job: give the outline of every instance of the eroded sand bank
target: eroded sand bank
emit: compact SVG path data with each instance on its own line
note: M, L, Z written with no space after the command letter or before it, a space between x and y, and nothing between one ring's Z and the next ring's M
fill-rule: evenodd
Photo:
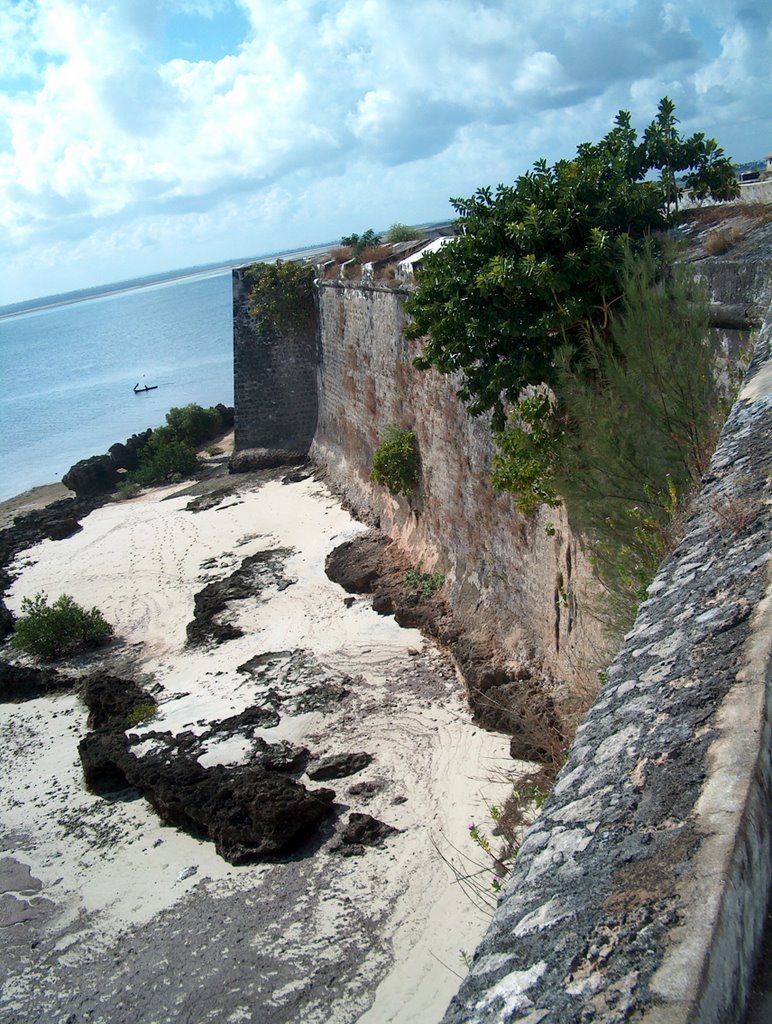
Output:
M17 612L24 595L70 593L80 604L99 606L121 640L110 656L142 678L159 700L159 713L144 729L203 732L209 722L238 713L274 691L282 720L261 736L305 745L316 755L366 750L374 759L360 774L328 783L337 793L336 811L310 845L281 862L234 867L217 857L212 844L163 825L143 800L109 801L88 793L83 784L76 743L86 731L86 711L76 696L66 694L0 708L2 859L5 981L0 998L0 1020L38 1022L341 1022L428 1024L439 1019L464 970L458 953L473 950L488 920L464 894L446 860L465 873L471 866L453 847L475 858L465 827L502 795L501 772L512 768L505 739L472 725L455 672L444 656L417 633L373 612L366 597L345 605L343 591L323 574L326 553L362 529L313 478L291 483L242 479L219 502L199 511L186 510L191 497L168 490L99 509L84 521L83 530L65 541L46 541L23 554L8 603ZM233 571L250 554L273 548L291 549L283 560L284 590L272 585L228 610L245 635L218 646L191 649L184 644L197 590ZM343 857L328 850L348 811L365 811L401 831L362 856ZM248 742L236 738L206 751L203 763L235 763L249 755ZM369 793L349 794L351 784L373 781Z

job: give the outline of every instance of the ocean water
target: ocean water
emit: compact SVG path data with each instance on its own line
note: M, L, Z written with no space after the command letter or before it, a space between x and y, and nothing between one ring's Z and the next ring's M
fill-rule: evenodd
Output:
M195 402L203 406L233 403L232 346L232 294L230 270L221 270L210 274L188 277L0 318L0 368L3 374L0 395L0 501L34 486L58 481L76 460L100 453L134 433L163 423L168 409ZM131 390L136 382L158 385L157 390L136 396Z

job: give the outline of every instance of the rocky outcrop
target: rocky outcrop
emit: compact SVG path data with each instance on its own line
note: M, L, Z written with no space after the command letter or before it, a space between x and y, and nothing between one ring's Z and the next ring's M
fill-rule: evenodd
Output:
M372 607L381 614L392 614L401 626L418 629L446 646L451 651L465 681L470 705L476 721L485 727L507 732L511 737L512 758L553 762L564 744L557 716L548 693L527 665L506 666L494 646L465 635L440 591L429 595L405 582L409 565L399 547L378 531L370 531L340 545L327 556L325 567L328 577L351 593L372 593Z
M309 778L315 781L324 781L347 777L361 771L372 762L372 755L365 752L347 753L326 756L311 763L306 770Z
M71 676L63 674L52 668L40 668L15 664L0 659L0 703L17 703L35 699L51 693L65 691L72 688L76 680Z
M194 835L212 839L219 855L232 864L240 864L256 859L284 854L300 846L332 810L335 793L329 789L309 790L287 775L273 768L269 756L262 763L229 767L218 765L205 768L169 734L150 734L157 743L151 752L138 757L132 750L132 740L121 731L108 729L88 734L80 743L79 752L87 785L96 793L105 794L129 787L135 788L146 797L163 821Z
M79 696L89 709L88 726L94 730L110 726L124 728L132 711L139 706L155 705L155 701L149 693L131 680L124 679L103 673L97 673L83 679L79 689Z
M148 429L142 433L133 435L123 444L114 444L107 453L81 460L72 466L62 479L62 483L76 494L79 499L109 494L116 486L119 480L119 471L136 469L138 464L138 452L149 440L152 430Z
M188 645L196 645L208 642L221 643L242 635L240 628L217 618L226 610L229 601L258 596L269 587L282 591L295 581L283 575L283 563L291 553L290 549L275 548L259 552L244 559L238 569L223 579L211 582L194 596L194 618L186 627Z
M331 853L338 853L344 856L360 855L365 853L365 847L381 846L386 838L399 832L399 830L365 813L359 812L352 812L345 827L330 845L329 849Z

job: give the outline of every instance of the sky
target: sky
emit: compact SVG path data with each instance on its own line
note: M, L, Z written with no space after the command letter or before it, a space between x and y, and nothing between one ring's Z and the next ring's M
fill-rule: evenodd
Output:
M452 218L451 196L470 196L478 186L511 182L541 157L553 162L607 133L618 109L629 110L640 131L653 119L660 96L672 97L683 132L705 131L738 162L765 157L772 146L772 6L765 0L429 0L0 0L0 305L147 274L336 240L345 234Z

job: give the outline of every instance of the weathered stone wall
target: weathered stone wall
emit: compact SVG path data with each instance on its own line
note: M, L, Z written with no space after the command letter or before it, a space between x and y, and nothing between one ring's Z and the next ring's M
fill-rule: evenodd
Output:
M770 309L742 392L730 415L682 543L664 563L600 695L580 729L558 781L522 845L487 935L475 955L473 966L445 1018L445 1024L515 1021L521 1024L640 1021L649 1024L729 1024L743 1020L755 958L763 931L772 870L772 575L770 571L772 512L772 313Z
M245 267L233 270L235 450L244 456L251 452L254 465L286 462L307 455L316 427L318 407L316 379L317 343L315 324L311 323L305 330L291 330L280 333L260 331L248 310L248 287Z
M444 572L453 610L469 630L488 632L512 658L564 679L582 670L591 673L605 665L596 622L582 610L588 608L588 566L560 511L545 509L529 520L517 513L512 495L495 492L490 483L493 448L487 418L471 419L456 396L453 380L434 371L417 372L411 364L421 345L403 338L403 293L387 288L323 284L320 289L321 356L319 374L320 415L312 453L331 481L364 517L377 520L382 530L394 537L425 570ZM420 489L416 499L393 498L387 489L369 482L373 454L388 424L416 431L421 460ZM546 523L555 525L554 535L547 535Z

